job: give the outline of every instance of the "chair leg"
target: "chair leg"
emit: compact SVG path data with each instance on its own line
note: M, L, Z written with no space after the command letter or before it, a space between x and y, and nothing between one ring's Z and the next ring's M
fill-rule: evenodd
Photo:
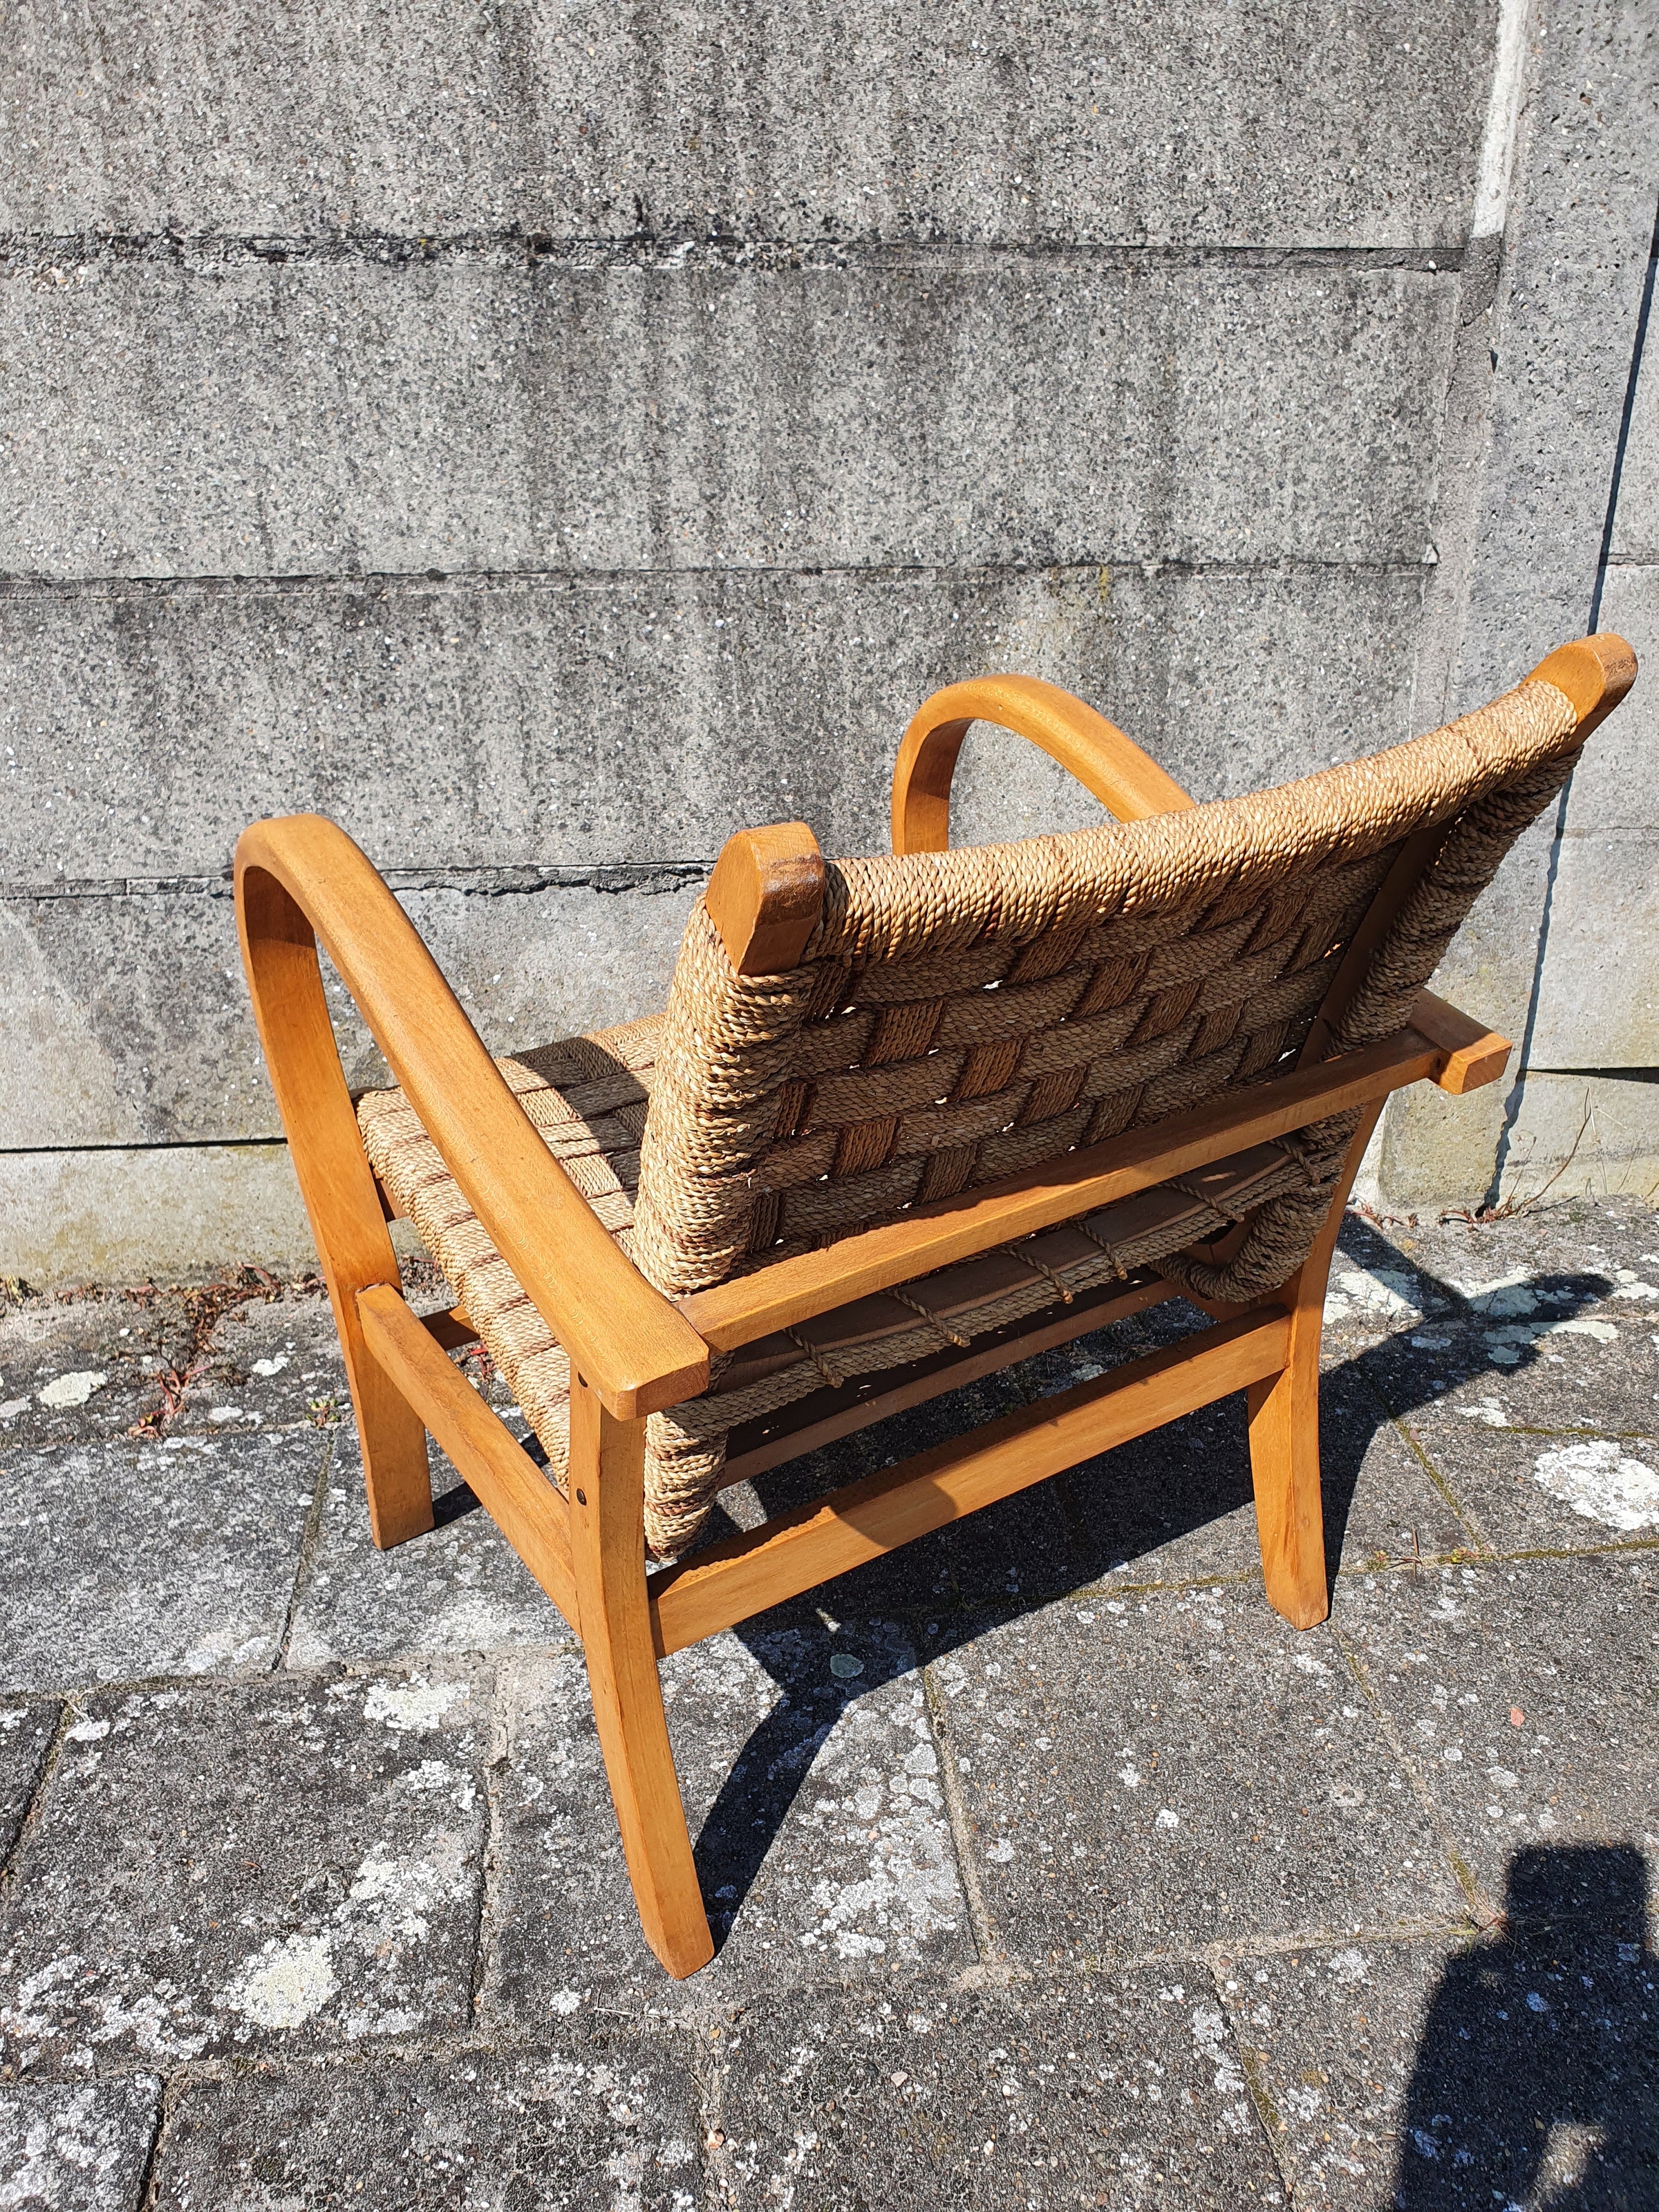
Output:
M356 1307L357 1292L376 1284L398 1284L400 1276L338 1059L310 926L287 891L264 871L248 870L239 884L239 922L249 988L271 1079L331 1298L360 1437L373 1540L385 1549L434 1526L425 1429L367 1349Z
M1327 1217L1302 1267L1277 1297L1291 1308L1289 1358L1281 1372L1249 1387L1246 1393L1252 1473L1265 1589L1271 1605L1296 1628L1306 1629L1328 1618L1331 1604L1323 1537L1319 1432L1320 1355L1327 1281L1349 1193L1381 1109L1378 1106L1364 1113L1346 1157Z
M573 1372L570 1399L569 1496L573 1564L595 1721L629 1870L646 1940L671 1975L682 1979L711 1960L714 1948L702 1899L666 1725L647 1600L643 1529L644 1422L619 1422L605 1411L591 1389Z
M1265 1589L1269 1602L1298 1630L1310 1627L1328 1616L1329 1598L1323 1540L1318 1424L1318 1329L1301 1327L1299 1312L1291 1320L1290 1362L1279 1374L1249 1387L1246 1394L1253 1482Z

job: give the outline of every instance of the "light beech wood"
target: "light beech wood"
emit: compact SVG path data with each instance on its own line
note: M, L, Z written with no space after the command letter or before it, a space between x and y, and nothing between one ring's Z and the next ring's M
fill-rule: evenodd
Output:
M368 1352L356 1298L361 1290L398 1280L398 1267L342 1072L310 925L284 885L266 869L238 867L237 922L252 1004L295 1172L327 1285L359 1432L372 1539L382 1549L430 1529L434 1525L425 1432L422 1422L397 1386Z
M798 965L821 915L824 878L823 861L815 837L805 823L794 823L738 832L726 842L705 890L704 902L734 969L740 974L774 975Z
M317 816L299 816L252 824L238 841L236 877L251 992L290 1142L300 1127L326 1121L343 1167L347 1123L360 1164L349 1173L380 1219L332 1038L310 1020L303 1043L292 1012L316 970L315 939L321 941L398 1080L484 1229L557 1339L573 1353L614 1413L629 1419L696 1395L708 1382L708 1351L672 1304L640 1274L599 1221L527 1118L402 909L366 857L339 827ZM321 1252L344 1218L331 1194L311 1222ZM378 1279L398 1280L382 1221ZM327 1015L318 981L312 1006Z
M672 1976L684 1978L712 1959L714 1946L701 1895L666 1726L647 1604L643 1534L644 1425L617 1421L592 1388L573 1371L570 1396L570 1527L581 1634L599 1741L629 1875L647 1941Z
M373 1358L433 1432L441 1437L447 1455L571 1628L579 1626L566 1500L446 1355L428 1328L413 1314L398 1291L384 1284L363 1290L356 1299L367 1344Z
M1280 1370L1286 1360L1289 1323L1282 1307L1250 1314L1027 1407L702 1552L652 1578L650 1602L659 1652L665 1656L903 1546L918 1537Z
M1549 682L1567 696L1576 710L1579 736L1587 737L1626 696L1638 675L1637 658L1629 643L1615 633L1601 633L1559 647L1532 671L1526 680Z
M1274 1608L1294 1626L1304 1630L1327 1618L1330 1607L1324 1545L1319 1440L1319 1362L1328 1275L1352 1185L1382 1107L1380 1100L1366 1109L1348 1151L1328 1212L1305 1262L1275 1298L1289 1306L1285 1359L1279 1372L1253 1381L1247 1391L1249 1446L1265 1592Z
M1413 1006L1413 1027L1439 1048L1443 1059L1434 1080L1443 1091L1457 1096L1501 1080L1514 1049L1511 1040L1484 1029L1480 1024L1435 994L1424 990Z
M729 1351L847 1303L1075 1217L1318 1120L1358 1107L1419 1079L1437 1080L1453 1052L1409 1028L1392 1039L1270 1082L1223 1094L1188 1112L1043 1164L1023 1175L911 1210L902 1219L684 1297L679 1308L714 1352Z
M953 684L933 695L912 720L900 747L892 787L892 851L899 854L948 850L950 789L961 746L971 724L982 720L1030 740L1058 761L1119 819L1130 822L1157 813L1191 808L1194 800L1121 731L1080 699L1053 684L1025 675L999 675Z

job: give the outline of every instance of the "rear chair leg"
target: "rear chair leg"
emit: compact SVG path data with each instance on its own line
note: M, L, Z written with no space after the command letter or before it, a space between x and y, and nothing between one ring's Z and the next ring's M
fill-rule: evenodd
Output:
M1381 1109L1380 1105L1364 1113L1345 1159L1325 1221L1301 1269L1276 1297L1290 1305L1289 1357L1283 1370L1247 1389L1251 1464L1265 1589L1269 1601L1291 1626L1304 1630L1328 1618L1330 1607L1323 1535L1319 1433L1320 1354L1327 1280L1350 1190Z
M1323 1539L1318 1426L1319 1328L1317 1318L1308 1327L1298 1304L1291 1321L1290 1361L1279 1374L1248 1387L1247 1401L1252 1474L1265 1589L1269 1602L1298 1630L1312 1626L1328 1616L1329 1599ZM1323 1270L1318 1276L1322 1297Z
M605 1410L592 1390L573 1371L570 1398L569 1498L573 1562L595 1720L625 1856L644 1934L670 1975L682 1979L711 1960L714 1948L701 1894L668 1735L647 1601L643 1526L644 1422L620 1422Z
M310 926L289 893L265 872L250 867L239 879L239 921L250 993L294 1164L331 1297L361 1441L372 1534L375 1546L385 1549L434 1527L425 1427L368 1351L357 1313L357 1293L376 1284L398 1285L400 1276L340 1064Z

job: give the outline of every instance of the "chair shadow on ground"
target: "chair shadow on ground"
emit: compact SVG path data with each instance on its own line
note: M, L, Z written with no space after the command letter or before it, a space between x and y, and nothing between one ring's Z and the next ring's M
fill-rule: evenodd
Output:
M724 1942L819 1751L844 1711L860 1697L972 1638L988 1622L1037 1611L1246 1505L1253 1499L1241 1399L1225 1401L939 1532L798 1600L741 1625L733 1632L776 1685L779 1698L739 1753L696 1839L696 1861L717 1946ZM1327 1372L1322 1384L1322 1485L1328 1568L1335 1588L1362 1464L1378 1427L1482 1372L1513 1376L1537 1356L1522 1346L1514 1364L1493 1368L1475 1332L1466 1330L1430 1355L1403 1361L1391 1336ZM988 1383L937 1400L757 1480L753 1487L768 1515L972 1426L1005 1408ZM1198 1310L1176 1301L1030 1364L1026 1382L1039 1391L1065 1387L1080 1355L1103 1369L1208 1323ZM1422 1310L1444 1325L1470 1318L1468 1303L1456 1290L1415 1267L1372 1226L1350 1213L1339 1249L1364 1270L1394 1270L1422 1285ZM1537 1278L1562 1314L1612 1291L1607 1277L1584 1273ZM850 1656L836 1626L842 1619L858 1621L858 1674L832 1673L832 1661ZM737 1524L719 1510L703 1541L730 1534Z
M1640 1850L1623 1846L1528 1847L1510 1863L1504 1922L1447 1964L1430 2002L1402 2111L1393 2202L1406 2212L1628 2212L1659 2205L1659 1961L1650 1947L1647 1870Z

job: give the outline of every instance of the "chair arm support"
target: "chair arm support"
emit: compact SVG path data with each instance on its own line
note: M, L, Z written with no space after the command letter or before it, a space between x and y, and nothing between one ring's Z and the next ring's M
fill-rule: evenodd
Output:
M1514 1048L1511 1040L1487 1030L1477 1020L1426 989L1419 992L1411 1016L1411 1028L1442 1049L1443 1062L1430 1079L1450 1095L1460 1096L1501 1079Z
M947 850L949 843L949 794L957 757L968 728L975 720L986 720L1029 739L1057 760L1119 819L1131 822L1151 815L1190 808L1194 803L1170 776L1122 732L1073 695L1036 678L1001 674L953 684L933 695L912 720L897 755L892 795L892 842L895 854Z
M353 1174L339 1109L351 1114L316 958L319 939L404 1092L491 1240L575 1365L617 1417L629 1420L696 1395L708 1382L708 1349L675 1306L643 1278L607 1233L530 1122L406 915L369 860L337 824L314 815L257 822L242 834L235 854L236 898L245 966L268 1065L289 1140L318 1114L331 1117L331 1150L314 1173Z

